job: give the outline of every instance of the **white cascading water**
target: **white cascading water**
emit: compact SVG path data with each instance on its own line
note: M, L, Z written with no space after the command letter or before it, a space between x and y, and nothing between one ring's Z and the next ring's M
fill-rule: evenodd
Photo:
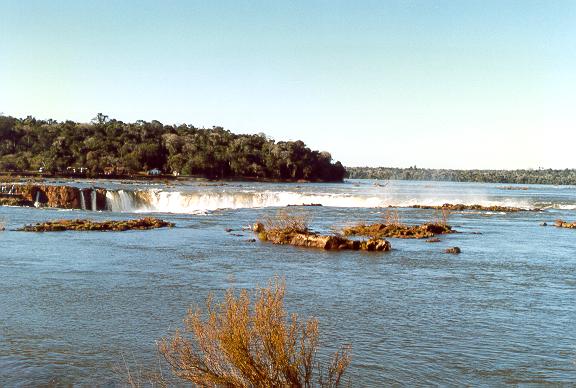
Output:
M40 201L39 203L40 191L37 191L36 194L35 199L34 206L37 208L41 206L41 205Z
M91 194L91 210L93 211L97 211L97 199L96 190L94 189L92 189Z
M194 214L221 209L255 208L272 207L283 207L288 205L317 204L334 207L377 207L385 205L382 198L354 196L339 194L310 194L291 192L266 191L260 192L241 191L235 192L197 192L193 193L160 191L133 191L119 190L106 192L107 207L114 212L151 212L184 213Z
M80 202L81 208L82 210L86 210L86 206L84 193L83 190L80 190Z

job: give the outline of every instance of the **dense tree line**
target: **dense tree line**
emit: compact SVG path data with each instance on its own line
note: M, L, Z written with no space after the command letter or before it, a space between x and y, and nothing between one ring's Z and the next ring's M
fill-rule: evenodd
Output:
M346 171L340 162L333 163L330 153L310 150L302 141L274 141L263 134L249 135L238 135L219 127L207 129L186 125L164 125L158 121L125 123L100 114L89 123L79 123L71 121L38 120L30 116L22 120L7 116L0 116L0 171L33 171L64 172L71 167L86 167L91 175L100 174L112 167L132 173L157 169L167 173L176 172L183 175L197 175L212 178L229 178L236 177L299 180L341 181Z
M439 169L425 169L413 167L408 168L370 167L347 167L347 177L359 179L409 180L432 181L480 182L520 184L543 184L566 185L576 185L576 169L554 170L550 169L530 170L461 170Z

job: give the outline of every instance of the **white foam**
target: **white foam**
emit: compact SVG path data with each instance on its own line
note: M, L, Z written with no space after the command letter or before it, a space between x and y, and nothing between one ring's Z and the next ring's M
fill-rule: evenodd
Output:
M409 207L414 205L439 206L446 203L471 205L478 204L484 206L505 206L529 209L534 208L530 204L522 201L507 200L503 201L483 200L473 197L468 198L464 197L416 198L399 198L385 194L377 195L368 195L333 193L307 193L288 191L240 191L206 191L190 192L151 190L132 191L127 189L126 190L108 191L106 195L108 209L117 212L152 212L198 214L221 209L284 207L289 205L318 204L327 207L354 208Z
M386 206L382 198L356 196L340 194L306 194L291 192L272 191L254 192L247 191L227 192L197 192L191 193L187 192L155 191L133 191L119 190L117 191L107 191L106 196L109 209L116 212L156 212L179 213L199 213L221 209L258 208L271 207L283 207L289 205L311 204L311 203L334 207L373 207Z

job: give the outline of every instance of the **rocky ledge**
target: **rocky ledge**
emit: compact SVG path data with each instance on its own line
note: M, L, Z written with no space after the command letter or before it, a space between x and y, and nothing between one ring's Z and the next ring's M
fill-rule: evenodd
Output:
M0 205L17 206L37 206L67 209L106 210L106 190L101 188L87 189L82 189L75 187L63 185L47 185L25 184L23 185L14 185L9 194L4 194L0 196Z
M369 236L375 238L382 238L386 237L391 238L395 238L418 239L434 237L436 235L454 233L454 231L449 225L437 223L429 223L421 225L411 226L400 224L373 224L365 225L363 224L345 228L343 230L344 235L358 235Z
M25 199L18 195L4 195L0 194L0 206L33 206L32 202Z
M307 229L280 228L266 230L262 223L256 223L253 227L254 232L256 232L261 241L268 241L274 244L299 246L329 250L353 250L376 251L389 251L391 247L390 243L384 239L374 238L362 241L352 240L339 236L330 236L318 234Z
M168 227L172 227L175 225L157 218L147 217L145 218L132 220L110 221L99 222L83 219L50 221L26 226L18 230L29 232L39 232L74 231L116 231L139 230L144 230Z
M456 204L451 204L447 203L440 206L422 205L412 205L411 208L426 209L442 210L457 211L467 211L465 210L480 211L505 212L507 213L511 212L528 211L540 211L540 209L525 209L516 207L496 206L498 205L488 206L484 206L477 204L472 205Z
M562 220L556 220L555 222L555 226L557 227L573 229L576 229L576 222L570 223L571 222L566 222Z

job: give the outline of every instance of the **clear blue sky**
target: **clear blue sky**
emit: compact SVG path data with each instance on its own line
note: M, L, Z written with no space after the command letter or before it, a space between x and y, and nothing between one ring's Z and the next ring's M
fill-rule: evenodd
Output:
M264 132L278 140L301 139L315 149L327 150L347 166L370 165L463 168L575 168L576 112L576 1L531 0L375 1L270 1L171 1L0 0L0 112L15 116L89 121L98 111L124 121L156 119L164 123L189 123L199 126L221 125L237 133Z

